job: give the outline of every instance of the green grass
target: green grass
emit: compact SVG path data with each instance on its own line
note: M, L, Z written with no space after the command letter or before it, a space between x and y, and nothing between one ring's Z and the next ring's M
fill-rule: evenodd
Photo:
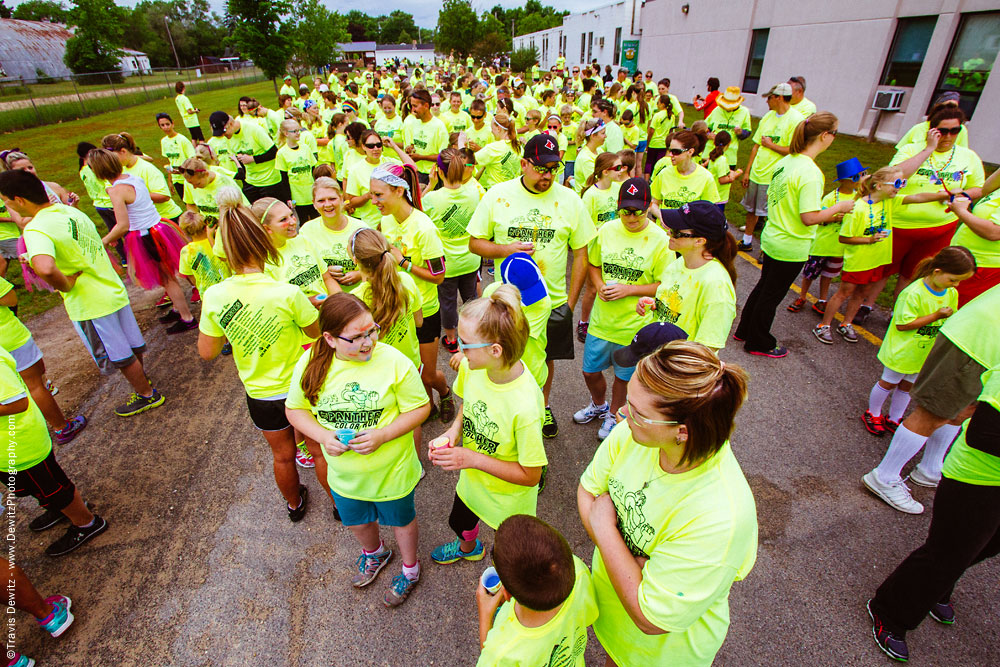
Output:
M132 75L113 85L106 80L95 83L85 84L78 81L75 86L72 80L49 79L33 84L16 83L0 85L0 103L31 98L37 99L62 95L74 95L78 92L85 93L122 88L145 86L151 93L158 87L169 88L172 94L174 82L181 79L189 82L189 94L198 92L199 89L218 88L224 85L233 85L234 72L206 73L195 79L193 70L163 70L141 75ZM237 78L249 76L252 71L248 69L234 73Z

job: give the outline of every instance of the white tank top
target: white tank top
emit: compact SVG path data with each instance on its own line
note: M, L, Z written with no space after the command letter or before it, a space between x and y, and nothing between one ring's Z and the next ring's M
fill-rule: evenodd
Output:
M122 183L132 186L135 191L135 199L133 203L126 205L129 219L129 230L144 232L160 222L160 216L149 194L147 187L142 179L132 174L124 173L122 178L118 179L113 185Z
M61 204L63 203L59 197L51 187L46 183L43 180L42 183L49 201L53 204Z

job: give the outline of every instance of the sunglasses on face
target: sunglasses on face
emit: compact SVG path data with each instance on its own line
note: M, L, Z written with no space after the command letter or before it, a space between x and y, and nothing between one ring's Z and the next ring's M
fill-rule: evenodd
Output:
M560 129L558 125L548 125L548 129L551 130L558 130Z
M193 176L198 173L205 173L208 171L205 169L192 169L180 168L177 170L184 174L189 176Z
M673 156L677 156L681 155L691 149L670 148L669 150L669 154Z
M368 339L373 341L377 339L379 335L381 327L376 322L372 328L367 331L351 337L349 338L337 335L337 338L351 344L357 343L364 339Z
M431 106L434 107L440 107L441 105L441 103L432 103Z
M942 128L940 127L936 128L943 138L943 136L953 135L957 136L961 132L962 126L950 128Z
M626 165L621 164L617 164L619 165L614 165L608 169L611 171L623 171L627 169Z
M898 178L891 182L883 182L883 185L890 186L899 189L904 188L907 184L907 179L903 178Z
M464 351L470 349L480 349L489 347L493 345L493 343L466 343L461 337L457 337L457 341L460 349Z
M677 239L680 238L699 238L698 234L691 232L685 232L679 231L671 228L667 230L669 235L673 238Z
M631 217L640 216L644 215L645 211L640 209L624 208L619 210L619 217Z
M558 173L563 167L562 163L552 166L547 166L532 164L532 167L536 173L540 175L553 174Z
M382 144L380 143L366 143L365 142L364 147L370 149L378 149L382 148Z
M835 129L827 131L827 134L829 134L832 136L836 137L838 133L838 129Z
M473 120L483 119L485 115L486 114L480 114L476 115L470 115Z

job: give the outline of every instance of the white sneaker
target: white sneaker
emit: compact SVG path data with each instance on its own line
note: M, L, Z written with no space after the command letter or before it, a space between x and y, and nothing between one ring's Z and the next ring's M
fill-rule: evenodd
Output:
M602 406L597 406L591 401L588 406L574 413L573 418L574 422L580 424L587 423L605 415L609 412L609 405L607 402Z
M934 478L923 473L918 464L911 472L908 478L911 483L924 487L932 488L936 488L939 484L941 477Z
M912 514L920 514L924 511L923 505L913 499L909 489L902 480L889 484L883 483L878 477L876 471L872 470L862 478L863 483L867 489L880 498L892 507L902 512Z
M610 413L605 414L603 418L602 424L598 431L598 438L603 441L611 432L617 423L615 416L609 412Z

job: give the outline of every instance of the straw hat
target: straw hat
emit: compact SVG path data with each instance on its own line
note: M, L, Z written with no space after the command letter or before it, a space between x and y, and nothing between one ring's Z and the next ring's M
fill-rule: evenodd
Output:
M742 96L739 88L735 86L728 86L722 96L717 97L716 104L728 111L733 111L743 103L745 98Z

